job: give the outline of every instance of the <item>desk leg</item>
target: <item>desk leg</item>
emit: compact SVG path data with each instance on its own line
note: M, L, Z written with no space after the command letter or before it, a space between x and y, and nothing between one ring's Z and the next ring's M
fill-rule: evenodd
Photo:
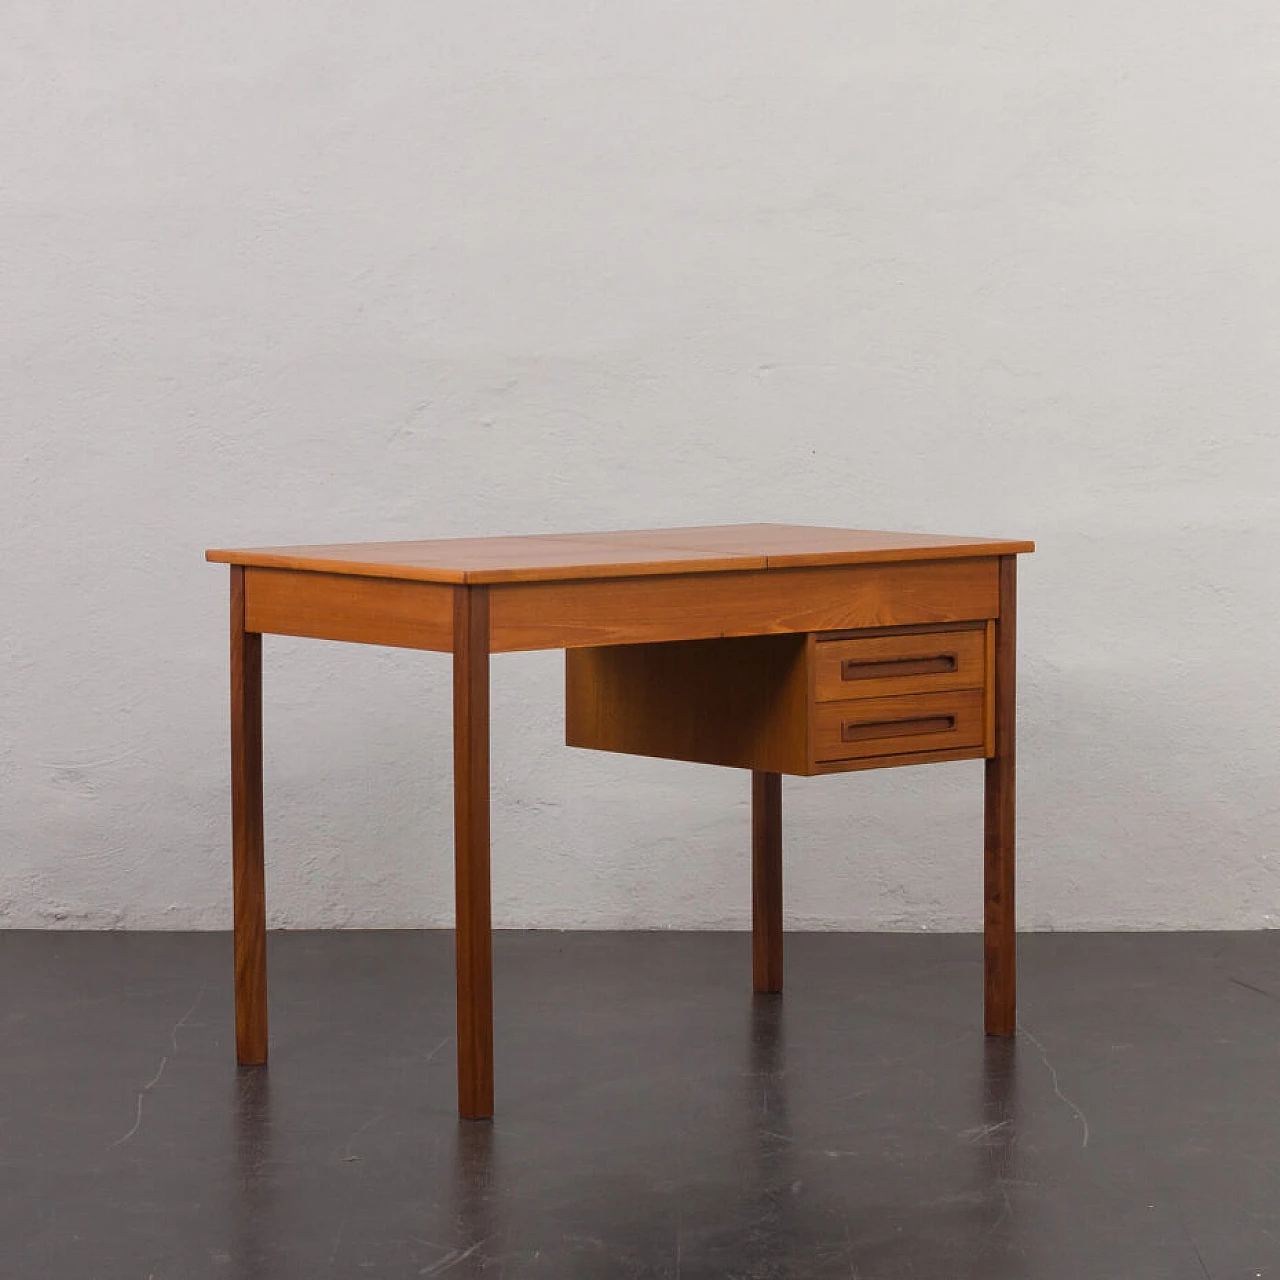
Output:
M986 760L985 783L985 868L984 881L985 999L985 1030L989 1035L1012 1036L1016 1030L1015 818L1016 556L1000 557L999 590L1000 615L996 623L995 651L994 756Z
M782 808L781 777L777 772L752 771L753 967L753 987L756 992L781 992L783 978Z
M234 960L235 1021L237 1061L247 1065L265 1063L268 1049L262 761L261 634L245 631L244 568L231 565L230 651Z
M455 587L454 638L454 757L458 1092L460 1116L469 1119L484 1119L493 1116L492 947L490 897L489 601L486 587Z

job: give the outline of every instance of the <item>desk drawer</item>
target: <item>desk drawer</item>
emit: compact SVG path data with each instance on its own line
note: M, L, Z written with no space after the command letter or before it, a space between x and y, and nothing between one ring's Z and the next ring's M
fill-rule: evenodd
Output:
M979 689L822 703L814 709L813 737L814 757L818 763L862 758L981 747L984 736L984 694Z
M815 698L820 702L981 688L984 684L985 646L984 629L978 628L891 634L835 640L818 640L815 646Z

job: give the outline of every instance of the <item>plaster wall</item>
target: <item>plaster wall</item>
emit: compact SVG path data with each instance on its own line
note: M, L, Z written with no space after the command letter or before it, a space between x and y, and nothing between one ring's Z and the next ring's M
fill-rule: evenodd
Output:
M1280 900L1280 682L1276 678L1280 351L1280 19L1272 0L1049 4L718 0L453 4L122 0L109 6L24 0L4 6L0 78L0 926L217 929L229 923L224 569L202 563L203 547L768 520L1036 538L1021 576L1021 919L1029 928L1269 928ZM451 919L449 663L445 657L268 638L265 649L270 921L293 927L447 925ZM737 772L568 751L562 744L560 655L494 661L494 914L500 926L742 928L749 919L748 779ZM788 923L830 929L974 929L980 914L981 765L964 764L787 783Z

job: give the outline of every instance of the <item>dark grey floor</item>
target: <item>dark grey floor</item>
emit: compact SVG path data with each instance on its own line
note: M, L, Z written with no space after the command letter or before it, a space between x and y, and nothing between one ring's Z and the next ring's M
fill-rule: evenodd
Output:
M497 937L498 1120L493 1125L455 1119L450 934L296 934L271 937L273 1059L269 1070L236 1071L232 1058L228 939L218 935L0 934L0 1276L8 1279L326 1276L665 1277L1198 1278L1280 1276L1280 935L1032 935L1022 943L1022 1034L1012 1043L980 1035L980 941L974 937L798 935L789 940L786 996L752 998L748 940L741 935L524 933Z

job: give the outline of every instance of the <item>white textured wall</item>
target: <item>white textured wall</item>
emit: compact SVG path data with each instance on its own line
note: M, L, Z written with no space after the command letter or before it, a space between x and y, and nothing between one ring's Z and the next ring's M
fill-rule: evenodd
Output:
M229 922L224 569L202 563L204 546L770 520L1035 537L1041 550L1022 564L1022 919L1030 928L1271 926L1280 896L1278 507L1280 391L1280 17L1273 0L1051 4L922 2L338 3L14 0L0 14L0 924L220 928ZM448 659L272 638L265 643L271 920L290 926L447 924L451 917ZM747 777L738 773L563 749L560 654L494 661L495 918L510 925L742 927L749 917ZM979 917L980 764L787 783L790 921L834 928L974 928Z

